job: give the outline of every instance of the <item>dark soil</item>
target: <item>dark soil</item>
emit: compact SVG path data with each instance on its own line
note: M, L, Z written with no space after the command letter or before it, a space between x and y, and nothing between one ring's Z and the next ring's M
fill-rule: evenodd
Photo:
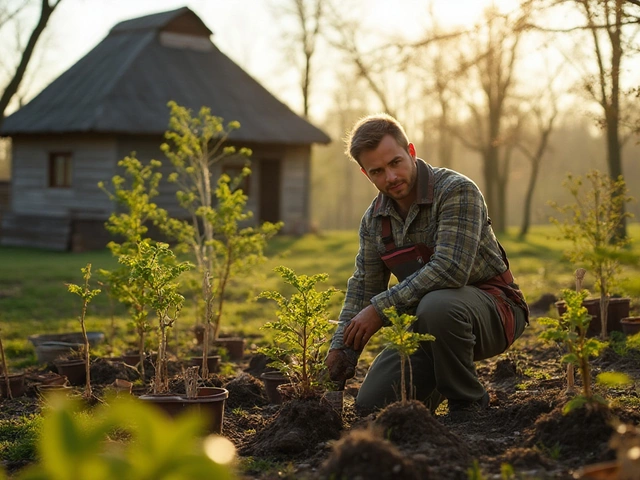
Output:
M280 478L311 480L335 478L364 479L466 479L475 460L484 478L501 478L501 470L506 463L516 472L516 478L571 479L581 467L614 458L615 454L609 444L613 432L612 419L635 425L640 424L640 351L626 348L622 334L592 362L594 390L610 402L611 412L578 410L563 416L562 409L569 399L566 393L565 368L559 361L564 352L558 346L540 343L535 324L503 355L477 363L478 374L490 395L490 408L462 421L452 421L445 402L432 416L421 403L395 404L376 412L362 412L355 409L354 400L368 367L363 361L358 365L355 378L347 383L342 416L318 400L296 400L280 405L271 405L266 401L263 383L257 378L267 368L264 356L248 357L236 364L234 376L211 375L201 386L223 386L229 390L224 416L223 434L235 444L243 464L239 477L243 479L268 480ZM51 367L28 368L26 396L12 400L0 399L0 421L40 412L42 405L35 386L37 378L51 373ZM133 381L138 379L137 370L117 362L93 359L91 369L92 384L98 397L117 378ZM633 385L612 389L595 385L595 375L605 371L623 371L635 381ZM184 393L183 363L170 361L171 392ZM5 463L4 468L13 473L25 463ZM153 369L149 363L146 386L147 390ZM576 375L577 389L581 388L580 377ZM74 394L80 395L83 388L77 387Z
M366 480L370 479L389 480L416 480L434 478L424 469L419 470L412 460L403 455L392 443L383 439L379 431L372 428L349 431L340 441L336 442L328 459L322 466L319 473L320 479L341 479Z
M425 405L416 401L411 401L406 404L396 403L390 405L383 409L373 423L382 428L384 438L387 438L404 452L413 455L414 460L419 458L419 463L433 471L435 478L441 478L446 473L449 478L466 478L466 466L471 465L471 457L467 444L458 436L433 417Z
M244 408L248 408L267 405L267 401L263 383L252 375L246 373L242 373L237 377L225 384L224 386L229 392L229 396L227 402L228 407L232 409L237 407Z
M301 458L307 458L317 451L319 445L339 438L343 426L341 417L333 409L316 398L310 399L295 399L284 404L265 428L257 433L255 439L242 450L241 454L264 457L271 457L280 459Z

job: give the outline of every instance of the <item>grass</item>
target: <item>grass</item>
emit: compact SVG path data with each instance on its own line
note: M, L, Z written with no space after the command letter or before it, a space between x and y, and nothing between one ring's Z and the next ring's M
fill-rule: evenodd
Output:
M65 253L23 248L2 247L0 251L0 332L13 368L19 368L35 362L32 346L25 339L30 334L79 330L80 300L68 293L64 283L82 283L81 267L92 262L92 271L114 268L118 263L107 250L81 253ZM321 289L331 286L344 290L347 280L353 271L354 259L358 246L357 231L347 231L297 237L279 236L271 240L266 252L269 260L246 277L232 279L225 307L221 333L238 334L253 338L254 344L269 342L269 333L259 329L266 322L274 319L276 305L268 300L255 300L262 290L280 290L286 297L291 293L272 269L278 265L286 265L299 274L329 273L329 281L317 287ZM531 303L545 293L559 294L561 288L572 288L574 284L573 272L577 267L562 259L562 252L571 245L553 238L558 233L554 226L535 226L526 241L519 240L515 229L500 237L509 257L516 280ZM101 330L109 334L112 315L117 334L112 342L116 353L124 350L135 337L124 308L118 305L113 308L104 292L91 303L86 321L89 330ZM186 344L194 337L190 330L196 323L190 295L186 294L187 303L172 333L176 345ZM623 269L618 293L630 296L636 306L640 297L640 266L628 266ZM640 254L640 224L634 223L629 228L633 252ZM337 319L344 295L335 295L330 310ZM593 276L586 274L585 288L593 289ZM92 287L97 288L98 274L92 276Z
M0 460L7 463L19 465L32 462L36 460L36 445L38 434L41 428L42 421L42 417L38 415L32 415L0 420Z

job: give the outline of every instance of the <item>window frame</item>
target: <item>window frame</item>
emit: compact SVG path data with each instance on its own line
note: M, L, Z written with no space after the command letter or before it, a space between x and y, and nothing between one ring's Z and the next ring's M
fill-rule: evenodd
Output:
M49 152L48 171L48 187L56 189L68 189L72 187L73 167L73 157L72 152L66 151L62 152ZM61 158L63 159L62 166L62 182L59 182L59 170L60 166L57 160Z

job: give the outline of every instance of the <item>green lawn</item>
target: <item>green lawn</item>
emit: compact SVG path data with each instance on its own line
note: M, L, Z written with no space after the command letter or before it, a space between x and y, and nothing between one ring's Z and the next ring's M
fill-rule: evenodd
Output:
M79 331L78 318L80 306L78 297L67 292L65 282L82 283L80 268L91 262L94 272L101 268L113 268L117 263L108 251L87 252L82 254L64 253L22 248L0 248L0 323L6 351L16 367L34 362L33 349L25 339L28 334L67 331ZM234 279L230 288L222 328L222 333L235 333L253 337L260 343L263 332L258 329L264 322L273 319L275 303L264 300L256 301L255 296L263 290L284 289L280 279L273 271L274 267L281 264L289 267L299 274L329 273L329 281L322 288L331 285L343 290L352 271L358 240L356 231L350 232L329 232L299 237L279 236L271 241L267 251L269 260L248 277ZM570 245L551 238L558 232L553 226L534 227L526 242L518 241L515 229L500 238L510 258L512 271L528 299L533 302L544 293L559 294L561 288L574 287L573 272L577 267L562 259L562 251ZM100 295L90 306L87 323L90 330L101 330L109 334L113 317L116 333L113 343L116 351L124 349L126 342L135 338L128 323L126 313L120 305L111 306L106 295ZM640 266L626 266L620 276L620 286L614 293L633 297L632 308L638 309L640 297ZM177 324L174 334L179 341L188 341L192 338L190 330L195 323L193 308L187 295L187 304ZM633 251L640 255L640 224L634 223L629 228ZM337 316L343 296L337 294L331 311ZM586 274L585 287L593 289L593 275ZM96 289L99 277L96 273L92 279Z

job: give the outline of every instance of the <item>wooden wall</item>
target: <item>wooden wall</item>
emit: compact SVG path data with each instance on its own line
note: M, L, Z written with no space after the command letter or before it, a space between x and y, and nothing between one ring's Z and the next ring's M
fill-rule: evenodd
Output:
M247 209L255 213L250 224L255 225L260 216L260 189L261 159L272 160L280 160L282 164L280 188L280 218L285 224L282 233L301 234L309 231L310 165L311 146L291 146L256 144L246 144L245 146L252 149L251 164L252 175L250 176L249 193ZM161 170L164 180L174 169L159 147L162 142L161 137L123 137L118 139L118 160L136 151L136 158L142 161L157 159L164 165ZM176 186L163 180L159 195L155 200L158 205L168 210L172 216L184 216L184 210L179 207L175 198ZM244 158L240 157L235 159L226 159L225 163L241 166L244 162ZM216 179L221 172L221 166L213 171Z
M13 152L11 210L14 214L27 215L43 215L55 217L66 217L80 213L83 217L106 218L113 208L107 195L97 187L99 181L109 182L114 173L114 164L116 156L116 138L101 136L58 135L60 136L32 136L24 137L18 136L13 139ZM48 165L50 152L72 152L72 184L70 188L49 188Z
M2 244L33 246L63 250L68 249L79 250L99 248L109 240L102 226L113 208L108 196L96 185L102 180L110 189L112 176L118 171L116 162L135 151L139 160L159 159L163 164L162 171L164 180L172 171L172 167L159 148L162 137L146 137L91 135L54 135L48 136L18 136L13 139L13 169L10 207L1 220ZM309 231L310 157L310 146L245 145L253 150L247 208L255 214L249 224L255 225L260 217L260 201L261 195L260 188L261 160L279 161L281 175L278 194L280 199L279 218L285 223L281 233L302 234ZM51 152L72 152L72 184L70 188L49 188L48 158ZM156 202L176 217L184 216L184 210L178 206L175 198L176 186L163 180ZM245 158L225 159L225 163L242 166ZM221 164L214 172L214 179L223 171Z

